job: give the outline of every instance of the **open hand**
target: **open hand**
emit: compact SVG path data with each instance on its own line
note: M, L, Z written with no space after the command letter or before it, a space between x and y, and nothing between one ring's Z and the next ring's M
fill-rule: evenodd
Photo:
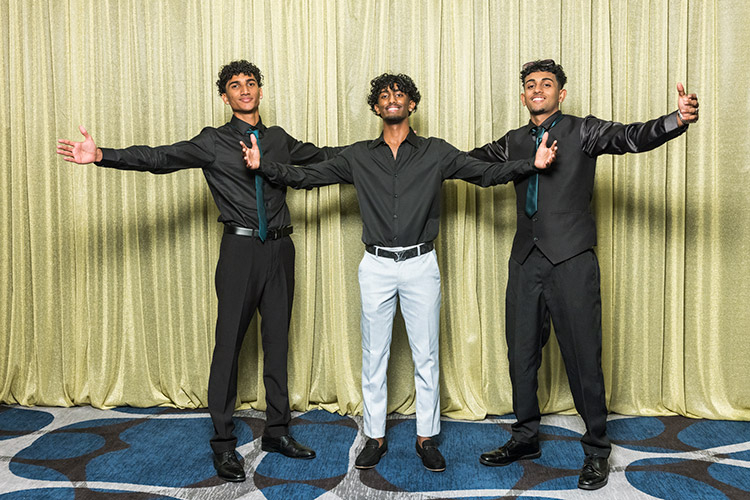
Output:
M260 167L260 160L261 156L260 151L257 144L257 140L254 134L250 136L251 146L249 149L243 141L240 141L241 146L246 165L246 167L251 169L256 170Z
M58 140L57 153L63 156L65 161L81 164L91 163L102 159L102 154L100 149L98 149L93 139L88 133L86 129L81 124L79 130L85 139L81 142L77 142L61 139Z
M539 169L547 169L555 160L558 147L556 139L551 146L547 147L548 132L545 132L543 136L540 144L536 152L535 161L534 166Z

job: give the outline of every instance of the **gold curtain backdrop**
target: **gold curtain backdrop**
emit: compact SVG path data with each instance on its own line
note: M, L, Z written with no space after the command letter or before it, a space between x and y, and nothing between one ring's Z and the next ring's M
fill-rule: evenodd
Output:
M482 145L527 122L528 114L520 104L519 67L528 60L551 57L562 63L570 80L563 112L629 122L646 120L676 110L678 81L700 96L701 120L684 135L651 153L600 158L593 206L598 220L603 309L603 366L610 411L646 415L676 414L717 419L750 419L750 290L750 201L746 193L750 170L743 122L750 114L745 58L750 46L750 4L744 0L502 1L164 0L0 0L0 124L0 214L0 402L28 405L152 406L205 407L216 308L213 280L221 232L218 213L200 171L186 170L163 176L68 164L54 153L57 138L79 139L78 124L84 124L100 146L162 145L193 137L205 126L220 126L231 116L214 89L219 67L241 57L259 64L266 78L261 113L264 123L281 125L294 137L321 145L343 145L378 136L381 122L365 105L370 79L386 70L412 75L424 97L411 123L420 135L441 137L463 150ZM443 414L468 420L512 411L504 333L504 293L509 253L515 227L515 200L511 185L482 189L456 180L444 183L441 232L436 244L443 281L441 320L441 389ZM358 263L363 253L358 203L352 186L288 193L297 252L295 304L290 335L290 396L293 410L322 409L361 414ZM389 374L389 411L414 412L413 367L402 321L397 317ZM575 411L555 339L545 349L539 392L543 412ZM256 317L242 351L240 398L243 407L265 408Z

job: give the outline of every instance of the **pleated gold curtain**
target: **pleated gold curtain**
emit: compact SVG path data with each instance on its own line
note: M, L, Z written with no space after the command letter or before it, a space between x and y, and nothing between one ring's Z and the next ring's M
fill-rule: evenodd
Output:
M292 136L321 145L341 145L378 136L381 122L365 105L370 79L384 71L412 75L424 97L411 123L420 135L442 137L463 150L487 143L529 120L520 103L519 67L528 60L551 57L563 64L570 80L563 111L629 122L645 120L675 110L678 80L700 96L702 119L683 136L650 153L599 159L594 205L598 222L603 306L603 365L610 411L631 414L672 414L728 419L750 419L750 290L750 202L746 193L750 171L743 122L750 115L745 56L750 47L750 8L744 0L498 1L164 0L0 0L0 124L0 267L0 401L25 405L166 406L205 407L216 307L213 279L221 231L218 214L200 171L188 170L162 176L67 164L54 154L56 138L78 139L77 125L84 124L100 146L159 145L193 137L205 126L220 126L231 116L214 88L218 68L233 59L246 58L261 66L266 79L261 114L265 123L282 125ZM443 283L441 322L441 388L444 415L473 419L512 410L503 321L507 261L515 227L514 192L509 185L484 190L456 180L444 184L441 232L437 244ZM290 396L293 409L323 408L344 413L361 413L358 263L363 253L357 197L351 185L288 193L295 231L297 285L290 338ZM414 412L413 367L402 321L397 317L389 373L389 411ZM545 349L539 390L543 412L571 411L573 406L555 339ZM240 397L243 407L265 408L256 318L241 353Z

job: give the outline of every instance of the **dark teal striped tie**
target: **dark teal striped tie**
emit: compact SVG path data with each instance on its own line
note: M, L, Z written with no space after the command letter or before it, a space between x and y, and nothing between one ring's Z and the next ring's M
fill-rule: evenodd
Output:
M258 173L256 173L255 180L256 198L259 226L259 236L261 241L265 241L267 234L267 216L264 202L263 187L263 177ZM258 149L262 158L262 153L258 131L257 129L251 128L246 132L255 136Z

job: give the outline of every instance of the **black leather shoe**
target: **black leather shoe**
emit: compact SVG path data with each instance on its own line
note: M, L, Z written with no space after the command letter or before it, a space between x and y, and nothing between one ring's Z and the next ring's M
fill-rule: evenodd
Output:
M578 484L578 488L588 490L593 490L598 489L606 485L608 481L608 476L609 468L608 459L604 457L592 456L586 456L579 478Z
M444 458L438 449L436 443L431 439L426 439L421 446L417 440L416 449L417 453L422 460L424 467L433 472L443 472L446 468L446 463Z
M533 459L541 457L541 451L538 442L532 443L523 443L511 438L506 444L499 448L490 452L484 453L480 456L480 463L487 466L506 466L518 460Z
M237 458L234 450L218 453L214 453L213 459L213 463L217 473L217 476L225 481L234 482L240 482L245 481L246 477L244 470L242 466Z
M280 453L287 457L299 459L311 459L316 457L315 451L299 443L289 435L277 437L272 437L263 435L261 442L261 450L268 452L275 452Z
M376 466L383 455L385 455L387 451L387 442L384 438L382 446L376 439L369 438L364 447L355 460L355 467L358 469L370 469Z

